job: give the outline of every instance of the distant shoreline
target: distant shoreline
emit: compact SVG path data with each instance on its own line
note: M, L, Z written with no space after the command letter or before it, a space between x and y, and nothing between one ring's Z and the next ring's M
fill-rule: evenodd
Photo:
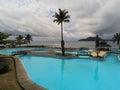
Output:
M94 40L84 40L80 39L82 40L77 40L80 41L96 41ZM114 41L112 40L104 40L107 41Z
M65 48L77 48L84 47L91 48L95 48L95 41L65 41ZM32 43L31 41L31 46L40 47L53 47L51 48L57 47L58 48L59 47L60 49L61 45L60 41L48 41L50 42L44 41L33 41ZM117 45L112 42L114 41L108 41L107 43L111 45L113 48L117 48L118 46ZM20 45L25 47L28 45L25 44ZM17 45L17 47L18 47L18 46ZM29 47L30 47L30 46L29 45Z
M83 39L77 40L80 41L95 41L96 39L96 37L88 37ZM99 37L99 40L112 41L114 40L111 39L103 39Z

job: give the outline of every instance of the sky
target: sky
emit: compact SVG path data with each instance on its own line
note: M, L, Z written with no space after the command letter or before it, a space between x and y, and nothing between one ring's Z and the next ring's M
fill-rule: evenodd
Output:
M36 39L49 40L60 40L60 25L53 23L53 16L55 12L58 12L58 8L65 9L69 12L70 17L71 15L70 22L71 23L64 23L64 36L65 40L77 40L91 36L95 36L97 34L102 37L105 38L112 38L113 34L119 32L120 32L120 14L119 10L120 6L120 0L0 0L0 32L5 32L9 33L13 35L26 34L31 34L31 35L36 37Z

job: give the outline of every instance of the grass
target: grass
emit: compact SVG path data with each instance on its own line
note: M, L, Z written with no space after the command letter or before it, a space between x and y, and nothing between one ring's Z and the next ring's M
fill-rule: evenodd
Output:
M9 72L1 74L0 75L0 90L21 90L21 89L18 84L17 82L15 70L14 63L15 62L11 59L13 58L9 58L5 57L7 58L0 58L0 62L1 60L7 63L9 63L9 70L10 68Z

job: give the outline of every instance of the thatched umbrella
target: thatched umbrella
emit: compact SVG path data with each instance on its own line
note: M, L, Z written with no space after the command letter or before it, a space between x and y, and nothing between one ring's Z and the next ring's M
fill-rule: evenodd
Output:
M106 41L102 41L100 42L99 43L99 48L98 46L99 50L109 50L111 46L112 45L109 45Z

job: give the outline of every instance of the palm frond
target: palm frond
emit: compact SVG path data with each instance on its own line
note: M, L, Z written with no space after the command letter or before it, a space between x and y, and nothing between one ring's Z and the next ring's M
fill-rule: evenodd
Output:
M69 17L70 19L70 15L66 15L68 14L68 10L67 12L66 9L63 9L63 10L59 8L58 11L59 9L58 14L56 11L55 14L53 16L55 19L52 21L58 23L58 25L63 22L70 22Z
M59 15L56 11L55 14L51 17L56 17L54 18L59 17Z
M65 19L69 19L70 17L70 15L68 15L63 18Z
M118 46L120 43L120 33L116 33L116 35L115 33L113 37L112 40L113 38L113 43L115 43L116 42Z
M53 22L58 22L58 19L54 19Z
M64 10L63 16L66 16L68 13L68 11Z
M65 20L63 21L65 22L69 22L71 21L67 19Z

